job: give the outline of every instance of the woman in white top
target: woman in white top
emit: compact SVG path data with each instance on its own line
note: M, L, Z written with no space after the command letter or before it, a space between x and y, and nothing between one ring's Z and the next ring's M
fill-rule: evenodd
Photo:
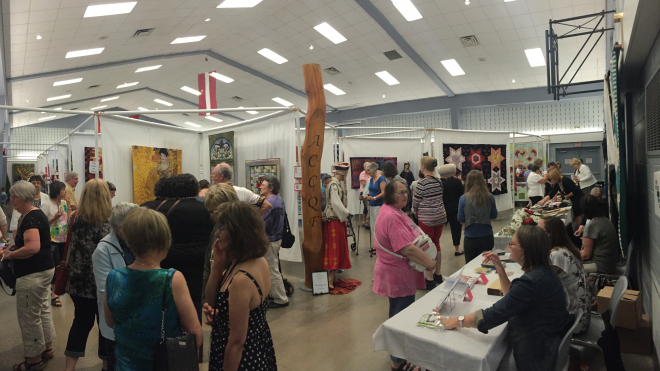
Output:
M528 190L530 202L530 207L535 205L542 200L545 194L545 184L551 181L545 177L541 175L539 166L532 164L528 166L531 172L527 179Z
M579 181L579 185L585 195L589 195L592 189L597 182L597 180L591 171L589 167L583 164L581 160L577 158L573 158L570 162L570 164L575 170L574 174L573 179Z

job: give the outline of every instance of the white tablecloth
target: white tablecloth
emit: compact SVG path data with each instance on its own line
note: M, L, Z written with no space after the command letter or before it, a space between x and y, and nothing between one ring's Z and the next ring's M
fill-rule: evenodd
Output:
M441 297L441 287L437 287L409 307L381 325L373 336L374 351L386 351L395 356L404 359L419 367L435 371L473 370L496 371L508 347L506 323L484 334L475 329L458 329L450 331L437 331L416 326L422 315L432 313ZM471 290L474 298L472 302L457 302L452 311L444 307L440 315L455 317L468 314L480 309L488 308L502 297L487 295L487 287L499 276L494 272L487 275L489 281L488 286L478 282ZM474 269L480 266L483 257L479 256L466 265L463 275L476 276ZM512 273L511 280L523 274L521 267L516 263L508 263L505 270Z
M511 236L506 236L502 235L502 230L494 235L494 249L497 250L497 249L504 250L508 245L512 238ZM563 220L564 224L567 225L573 222L573 214L572 207L567 207L560 210L563 210L563 214L559 215L558 217Z

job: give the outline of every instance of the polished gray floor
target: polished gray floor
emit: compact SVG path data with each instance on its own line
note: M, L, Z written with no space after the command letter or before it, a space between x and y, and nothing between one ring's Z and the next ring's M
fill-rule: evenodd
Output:
M340 278L353 278L361 281L362 285L350 294L337 296L333 295L314 296L298 289L299 281L304 275L303 263L281 262L284 275L297 287L288 307L268 311L268 321L272 332L279 369L284 371L315 370L390 370L389 354L373 351L372 335L378 326L388 318L388 299L374 294L372 290L373 266L376 258L368 255L368 231L361 229L359 256L351 252L352 268L339 275ZM12 365L23 360L23 349L21 343L20 330L16 321L15 300L0 291L0 370L10 370ZM56 357L48 363L47 370L64 370L64 350L69 329L73 319L73 303L65 294L62 298L63 307L53 309L53 317L58 335L54 343ZM463 257L454 257L449 230L441 237L443 267L442 274L447 276L459 269L464 263ZM101 370L101 363L96 354L98 345L96 327L87 343L87 356L80 359L77 370ZM623 355L627 370L654 370L650 356ZM502 212L494 225L496 230L500 229L510 221L511 212ZM206 355L202 370L207 370L210 327L204 325ZM601 362L596 361L589 370L606 370ZM418 298L427 292L419 290Z

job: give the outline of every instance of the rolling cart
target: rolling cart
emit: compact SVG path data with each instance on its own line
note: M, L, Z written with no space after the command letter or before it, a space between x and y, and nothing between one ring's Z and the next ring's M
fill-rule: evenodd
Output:
M353 242L350 246L351 250L357 255L359 255L358 245L359 241L359 227L358 229L357 236L356 238L356 233L353 227L353 225L352 220L354 216L350 214L347 220L347 237L353 237Z

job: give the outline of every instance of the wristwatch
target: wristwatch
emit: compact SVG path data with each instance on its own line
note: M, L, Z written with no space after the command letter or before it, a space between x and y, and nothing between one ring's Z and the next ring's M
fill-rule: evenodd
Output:
M459 316L458 318L460 327L463 328L463 322L465 318L464 316Z

